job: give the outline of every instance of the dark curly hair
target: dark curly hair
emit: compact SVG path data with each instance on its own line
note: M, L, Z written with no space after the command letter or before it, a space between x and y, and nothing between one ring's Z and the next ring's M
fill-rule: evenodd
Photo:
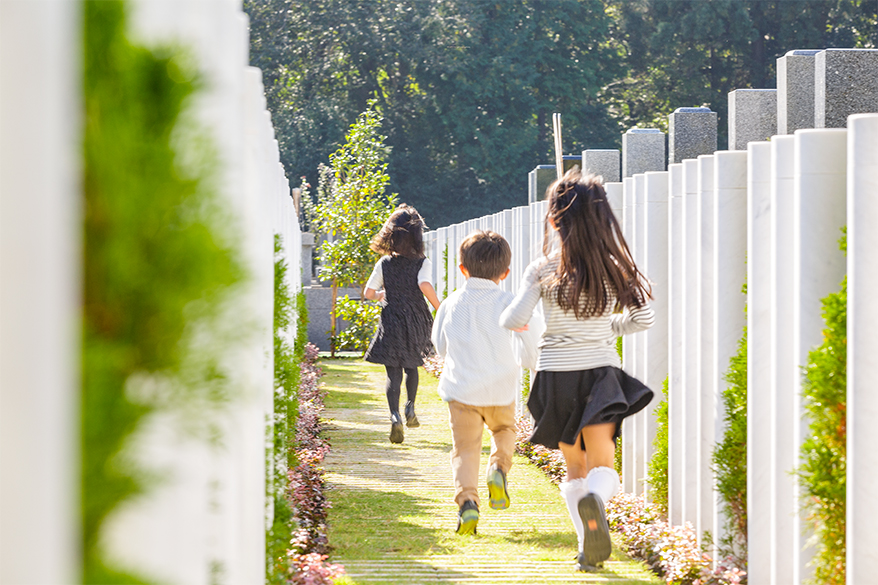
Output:
M378 254L387 255L395 254L415 259L424 258L423 232L426 226L423 220L415 208L402 202L393 212L380 231L371 240L370 248Z
M547 188L546 197L548 201L547 222L554 224L560 238L560 263L548 283L560 307L566 311L572 310L577 319L603 314L609 302L610 293L614 292L619 305L623 307L640 307L651 295L650 283L637 267L627 245L618 222L611 209L601 181L593 175L582 175L576 166ZM550 254L552 229L547 226L543 249L546 255Z

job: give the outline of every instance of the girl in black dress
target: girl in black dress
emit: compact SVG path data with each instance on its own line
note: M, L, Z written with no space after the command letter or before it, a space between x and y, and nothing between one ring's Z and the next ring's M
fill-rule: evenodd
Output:
M371 250L384 255L377 263L366 285L364 295L366 299L384 301L377 332L365 355L367 361L384 365L387 373L386 392L391 421L390 442L403 443L404 433L399 408L400 394L404 371L407 396L405 407L406 425L411 428L420 426L414 408L418 384L418 367L423 365L423 360L432 350L431 334L432 316L424 300L425 295L434 308L438 308L439 301L432 283L432 265L424 253L423 235L424 223L415 208L401 203L371 242Z

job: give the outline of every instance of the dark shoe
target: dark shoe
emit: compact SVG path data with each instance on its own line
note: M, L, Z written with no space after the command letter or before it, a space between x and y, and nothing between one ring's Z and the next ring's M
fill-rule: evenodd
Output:
M458 516L458 523L456 533L461 535L470 534L476 534L476 529L479 518L479 512L478 505L473 500L467 500L460 508Z
M576 558L577 570L581 572L595 572L599 571L602 567L602 562L597 565L590 565L585 562L583 553L579 553Z
M405 406L405 410L406 426L410 428L416 428L420 426L419 421L415 413L414 406L413 402L406 402Z
M391 414L391 429L389 438L391 443L402 443L404 440L404 431L400 416L398 412Z
M612 545L603 504L599 496L590 492L578 502L578 511L582 521L584 530L583 548L580 552L578 559L580 570L589 570L597 567L604 561L609 558L612 550Z
M487 476L487 482L490 499L490 507L495 510L507 509L510 505L510 498L507 489L507 483L506 474L496 466L491 466L488 471Z

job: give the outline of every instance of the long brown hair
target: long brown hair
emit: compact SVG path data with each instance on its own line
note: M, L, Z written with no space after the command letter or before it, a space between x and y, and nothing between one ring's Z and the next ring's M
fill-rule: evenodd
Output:
M548 208L546 222L554 225L560 238L560 262L554 274L550 276L547 283L563 311L572 311L577 319L604 314L607 309L611 294L615 292L618 304L623 307L640 307L651 294L651 287L645 276L638 270L624 238L618 222L609 205L605 191L599 179L592 175L582 175L576 166L547 188ZM547 224L543 247L544 254L548 255L551 248L551 227Z
M393 212L380 231L371 240L370 248L377 253L386 255L395 254L414 259L424 258L423 230L426 226L423 220L415 208L402 202Z

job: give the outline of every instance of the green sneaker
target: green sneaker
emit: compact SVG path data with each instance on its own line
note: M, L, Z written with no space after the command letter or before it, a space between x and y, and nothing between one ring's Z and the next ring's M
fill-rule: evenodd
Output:
M473 500L467 500L460 508L458 516L458 523L456 533L461 535L470 534L476 534L476 528L479 518L479 513L478 506Z
M489 468L487 475L487 482L490 499L490 507L495 510L507 509L510 505L510 498L507 489L507 483L506 474L495 466Z

